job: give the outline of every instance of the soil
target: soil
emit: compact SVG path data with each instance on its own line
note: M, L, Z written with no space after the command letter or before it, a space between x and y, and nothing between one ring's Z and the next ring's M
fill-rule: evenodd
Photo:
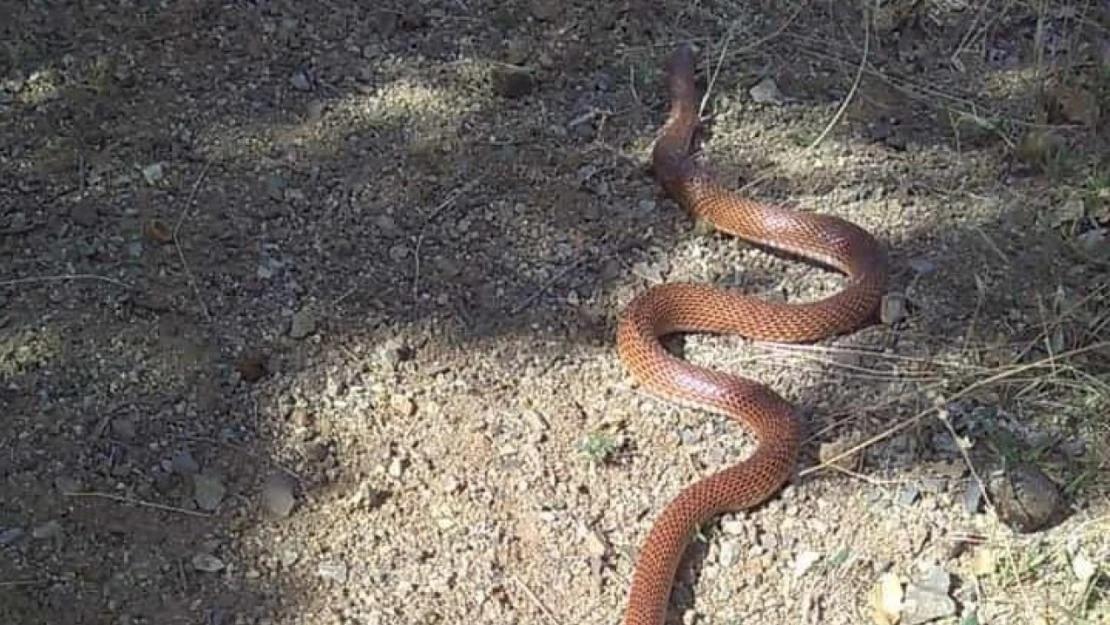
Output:
M644 394L617 361L612 334L620 307L653 283L706 280L793 302L834 292L840 276L699 228L662 192L650 173L649 148L667 107L659 68L679 42L697 44L702 87L711 86L702 156L727 185L760 198L845 217L870 230L889 249L893 276L881 319L856 333L806 346L755 345L741 338L688 336L669 346L693 361L760 379L800 407L809 435L797 478L758 510L724 515L703 526L678 573L672 623L1110 623L1110 315L1110 167L1105 103L1110 92L1110 16L1100 4L889 2L865 13L855 3L748 2L318 2L26 3L0 0L0 480L0 622L21 624L614 623L620 619L636 556L655 516L684 486L745 456L755 443L743 427ZM1014 476L1039 475L1008 490L992 487ZM1057 517L1043 522L1026 495Z

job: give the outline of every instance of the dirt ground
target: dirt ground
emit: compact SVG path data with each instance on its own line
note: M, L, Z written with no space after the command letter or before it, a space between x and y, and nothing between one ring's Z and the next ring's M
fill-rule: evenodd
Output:
M667 105L658 70L679 42L695 42L710 123L702 154L725 183L761 198L846 217L873 232L889 250L893 270L883 319L851 335L801 347L754 344L739 338L689 336L671 346L690 360L764 380L802 409L809 436L796 480L766 506L706 524L680 567L670 622L687 624L802 623L1110 624L1110 122L1110 6L1095 2L643 2L424 0L417 2L0 2L0 622L18 624L608 624L620 621L635 559L655 514L688 483L741 459L754 442L742 427L649 397L633 384L614 354L614 318L631 297L659 281L708 281L798 301L833 292L840 277L696 227L653 181L647 155ZM1021 511L1045 503L1056 515L1043 527L1020 527Z

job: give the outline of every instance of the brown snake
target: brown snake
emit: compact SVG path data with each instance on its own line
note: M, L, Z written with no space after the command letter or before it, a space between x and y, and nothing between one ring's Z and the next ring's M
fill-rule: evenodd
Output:
M711 221L717 229L754 243L821 263L847 274L846 288L822 300L803 303L765 301L706 284L674 283L656 286L637 296L621 313L617 331L617 350L622 363L646 390L665 399L727 415L749 426L759 441L758 449L746 460L690 485L668 504L656 520L640 552L628 599L624 625L663 625L673 579L689 539L700 525L720 513L754 507L769 498L789 479L800 447L801 427L792 405L772 390L751 380L705 369L668 354L657 338L675 332L733 333L758 341L808 342L851 331L864 323L875 312L887 283L886 255L872 236L857 226L835 217L762 204L740 196L720 186L689 154L698 119L694 51L685 45L672 54L665 65L665 80L671 99L670 111L653 148L653 171L668 194L695 217Z

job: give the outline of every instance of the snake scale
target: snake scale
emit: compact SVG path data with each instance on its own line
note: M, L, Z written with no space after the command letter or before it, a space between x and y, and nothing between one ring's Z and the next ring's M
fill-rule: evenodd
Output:
M836 217L765 204L741 196L721 186L690 154L698 117L694 51L685 45L672 52L663 69L671 109L652 149L653 173L667 194L694 217L707 220L719 230L758 245L826 265L847 275L845 287L827 298L811 302L791 303L762 300L708 284L672 283L655 286L636 296L620 313L616 339L619 358L628 371L646 391L677 404L721 413L748 425L760 443L746 460L685 487L663 510L653 524L639 554L627 602L624 625L663 625L678 562L697 527L720 513L754 507L774 495L791 476L801 442L801 425L792 405L768 387L748 379L699 367L669 354L658 338L676 332L732 333L754 340L781 342L810 342L857 329L873 315L884 293L888 272L886 255L874 238L860 227Z

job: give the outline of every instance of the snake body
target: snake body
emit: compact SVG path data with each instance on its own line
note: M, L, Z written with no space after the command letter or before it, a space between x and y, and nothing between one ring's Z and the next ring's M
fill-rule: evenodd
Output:
M694 51L686 45L672 53L663 71L670 98L670 111L653 147L653 172L666 192L693 216L711 221L717 229L759 245L821 263L846 274L846 287L825 299L800 304L761 300L707 284L674 283L655 286L636 296L620 314L616 336L619 359L646 391L677 404L709 410L735 418L750 427L760 444L746 460L698 481L681 491L657 517L640 551L628 597L624 625L659 625L663 623L677 566L690 538L700 525L720 513L753 507L767 500L781 488L792 472L801 442L801 425L792 405L772 390L752 380L702 368L670 355L659 342L659 337L676 332L734 333L757 341L808 342L851 331L865 322L876 310L887 283L886 255L873 237L858 226L835 217L759 203L726 190L690 156L691 144L698 120Z

